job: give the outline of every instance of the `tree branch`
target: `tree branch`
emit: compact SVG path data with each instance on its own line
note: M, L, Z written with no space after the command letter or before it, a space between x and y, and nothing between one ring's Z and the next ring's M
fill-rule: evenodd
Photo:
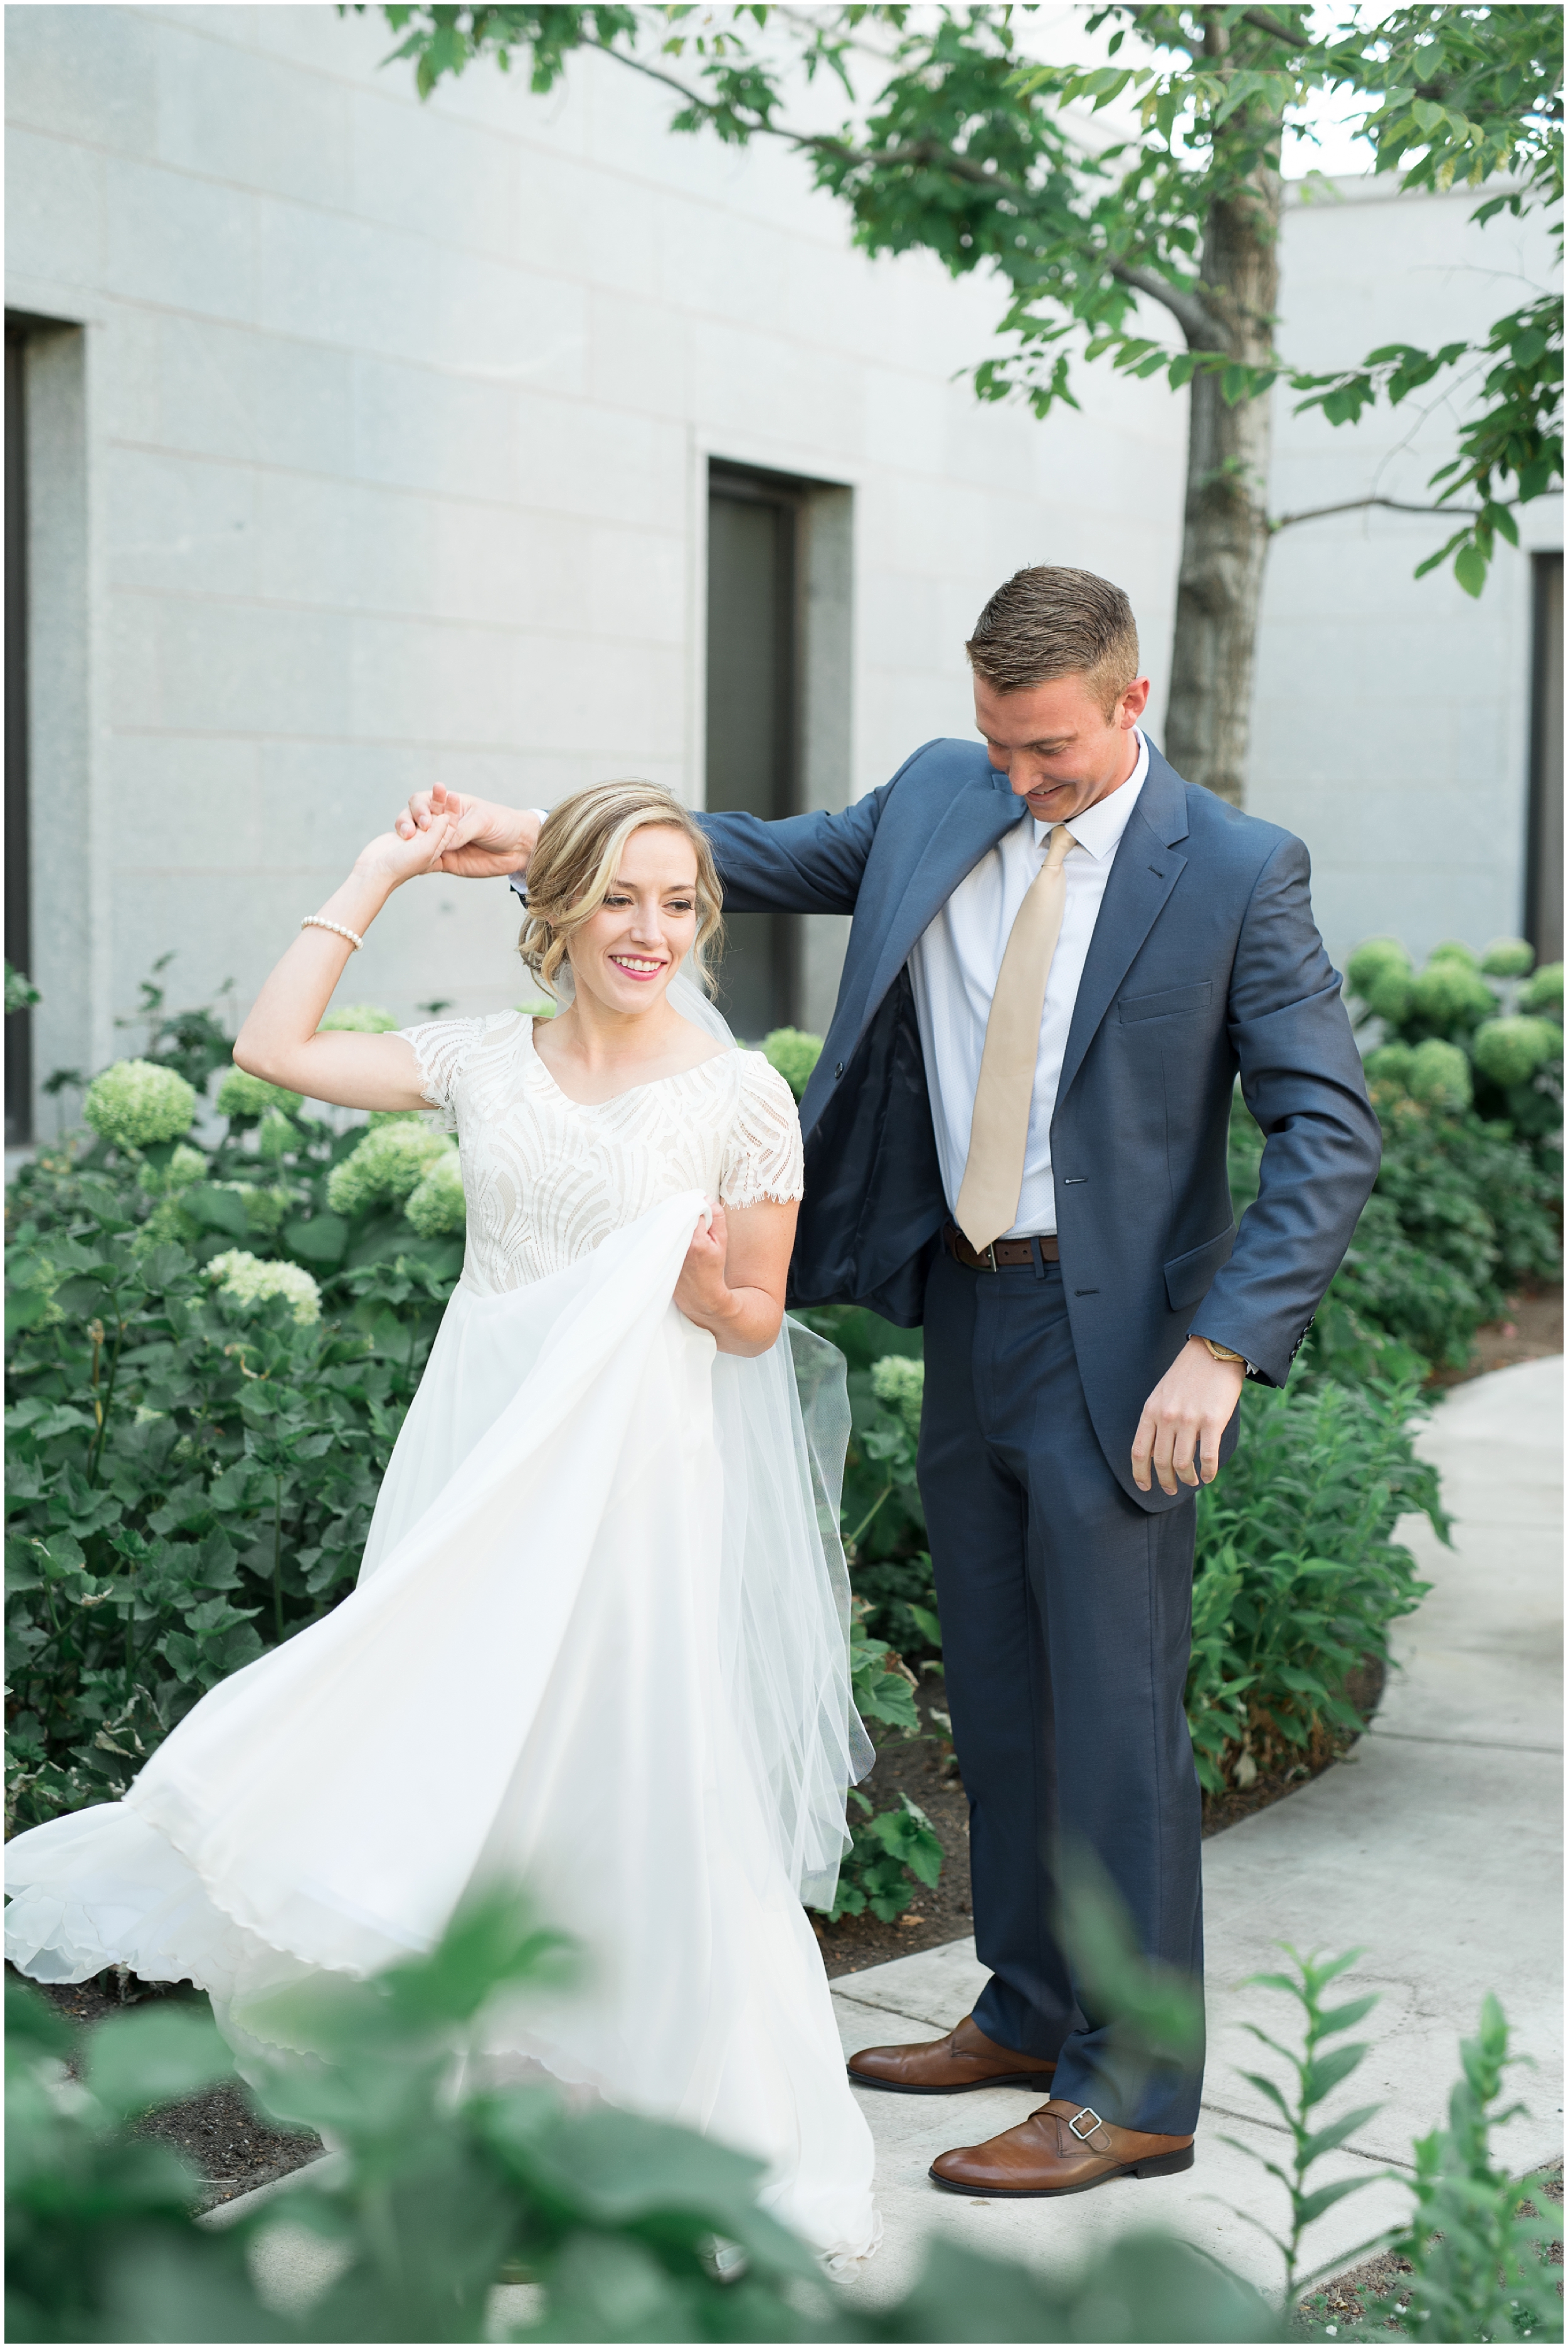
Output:
M1183 328L1190 347L1201 350L1224 349L1226 330L1200 297L1171 284L1153 272L1131 264L1110 263L1106 264L1109 275L1164 306Z
M1244 8L1241 21L1274 38L1286 44L1296 52L1318 46L1310 36L1293 30L1265 8Z
M1266 526L1270 535L1298 523L1357 510L1378 508L1409 514L1471 519L1477 518L1479 510L1450 505L1416 505L1380 496L1368 496L1282 516L1269 520Z
M802 152L825 154L853 166L938 165L954 177L1014 203L1026 217L1037 208L1035 191L933 141L918 141L882 150L857 148L833 134L806 134L753 115L753 133L777 138ZM1193 348L1223 348L1225 330L1201 298L1173 285L1155 273L1132 264L1108 262L1103 264L1112 277L1162 304L1176 320ZM665 70L652 67L629 52L596 37L584 43L672 91L692 108L712 116L719 110L712 100Z

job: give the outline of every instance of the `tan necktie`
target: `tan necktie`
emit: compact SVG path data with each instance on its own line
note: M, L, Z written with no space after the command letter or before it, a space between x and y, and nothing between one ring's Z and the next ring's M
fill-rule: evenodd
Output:
M988 1019L967 1160L957 1207L957 1222L976 1251L982 1251L1015 1222L1021 1189L1042 1014L1050 970L1061 927L1066 892L1064 860L1078 843L1061 822L1051 831L1045 862L1022 901L1007 942Z

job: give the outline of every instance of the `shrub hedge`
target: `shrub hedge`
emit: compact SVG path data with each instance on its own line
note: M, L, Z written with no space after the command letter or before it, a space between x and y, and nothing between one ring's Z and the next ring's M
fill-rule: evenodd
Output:
M22 1825L115 1794L213 1681L327 1610L352 1583L383 1470L461 1263L462 1195L456 1150L421 1119L379 1117L343 1133L229 1064L229 1038L211 1012L169 1014L155 974L144 988L147 1052L98 1076L83 1102L88 1130L39 1151L11 1186L7 1354L11 1477L6 1564L14 1663L7 1817ZM1441 1527L1435 1485L1415 1459L1409 1430L1419 1383L1432 1364L1458 1364L1512 1283L1559 1272L1560 1160L1540 1116L1562 1066L1538 1057L1523 1079L1516 1021L1561 1019L1561 972L1522 979L1519 949L1479 958L1443 949L1434 981L1384 946L1351 962L1365 1009L1394 1032L1369 1066L1387 1153L1377 1189L1285 1395L1245 1392L1246 1441L1218 1487L1201 1495L1195 1650L1188 1704L1205 1786L1313 1746L1348 1721L1343 1680L1420 1594L1409 1555L1390 1539L1399 1514L1419 1508ZM908 1734L917 1720L903 1658L938 1660L941 1637L914 1463L923 1374L919 1338L851 1307L803 1315L845 1352L854 1425L843 1515L856 1594L856 1686L867 1716ZM907 1904L889 1878L897 1846L929 1864L916 1821L902 1810L857 1824L842 1906ZM1230 1137L1237 1210L1254 1194L1262 1138L1237 1097ZM799 1096L821 1045L788 1029L764 1045ZM1482 1117L1489 1067L1515 1076L1507 1099L1524 1117ZM200 1097L219 1071L214 1136L190 1132ZM391 1014L350 1005L327 1024L384 1030Z

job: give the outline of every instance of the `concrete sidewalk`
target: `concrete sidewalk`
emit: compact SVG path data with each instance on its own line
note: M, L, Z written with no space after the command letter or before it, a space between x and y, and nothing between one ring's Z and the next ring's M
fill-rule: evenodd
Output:
M1398 1664L1375 1725L1341 1766L1204 1846L1210 2046L1197 2166L1180 2178L1117 2184L1061 2203L973 2201L933 2188L926 2172L937 2151L999 2132L1026 2116L1036 2099L1009 2089L938 2099L866 2092L861 2100L876 2136L885 2246L850 2287L879 2301L907 2287L932 2235L1046 2265L1137 2224L1169 2225L1270 2291L1281 2275L1277 2253L1229 2204L1278 2227L1284 2192L1225 2137L1280 2160L1288 2141L1238 2072L1269 2066L1244 2023L1296 2044L1295 2007L1278 1994L1245 1986L1247 1975L1278 1966L1278 1941L1332 1952L1365 1947L1353 1980L1382 1999L1358 2032L1372 2053L1321 2115L1380 2099L1383 2109L1315 2173L1315 2181L1410 2164L1410 2140L1443 2119L1461 2036L1472 2034L1483 1994L1494 1989L1535 2069L1514 2075L1530 2116L1510 2124L1500 2142L1517 2174L1562 2154L1561 1849L1563 1360L1561 1356L1489 1374L1446 1396L1420 1437L1421 1453L1440 1467L1455 1548L1446 1550L1421 1519L1399 1528L1433 1589L1395 1636ZM985 1977L968 1941L839 1979L834 1993L845 2049L944 2030L969 2008ZM1368 2235L1409 2206L1402 2189L1381 2182L1339 2203L1308 2234L1307 2257L1343 2267Z

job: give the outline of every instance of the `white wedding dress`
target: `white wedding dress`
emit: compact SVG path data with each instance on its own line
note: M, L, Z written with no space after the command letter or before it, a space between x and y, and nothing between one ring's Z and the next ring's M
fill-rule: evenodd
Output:
M801 1138L793 1098L762 1055L730 1049L684 1073L586 1107L562 1094L534 1050L530 1018L512 1013L408 1030L431 1100L457 1129L468 1210L466 1263L385 1476L355 1591L330 1613L211 1690L162 1745L120 1802L58 1817L7 1846L7 1955L36 1980L72 1982L118 1961L146 1978L196 1981L244 2056L274 2060L290 2041L287 1991L321 1971L361 1976L433 1945L466 1893L511 1883L581 1945L583 1978L576 1989L501 2002L487 2017L479 2060L502 2075L536 2065L619 2105L689 2125L768 2162L764 2202L835 2264L870 2253L876 2240L870 2134L849 2090L821 1956L800 1898L826 1899L845 1848L845 1790L871 1757L848 1697L845 1583L835 1515L847 1422L840 1357L793 1323L760 1360L725 1356L671 1301L693 1229L713 1196L732 1208L801 1196Z

